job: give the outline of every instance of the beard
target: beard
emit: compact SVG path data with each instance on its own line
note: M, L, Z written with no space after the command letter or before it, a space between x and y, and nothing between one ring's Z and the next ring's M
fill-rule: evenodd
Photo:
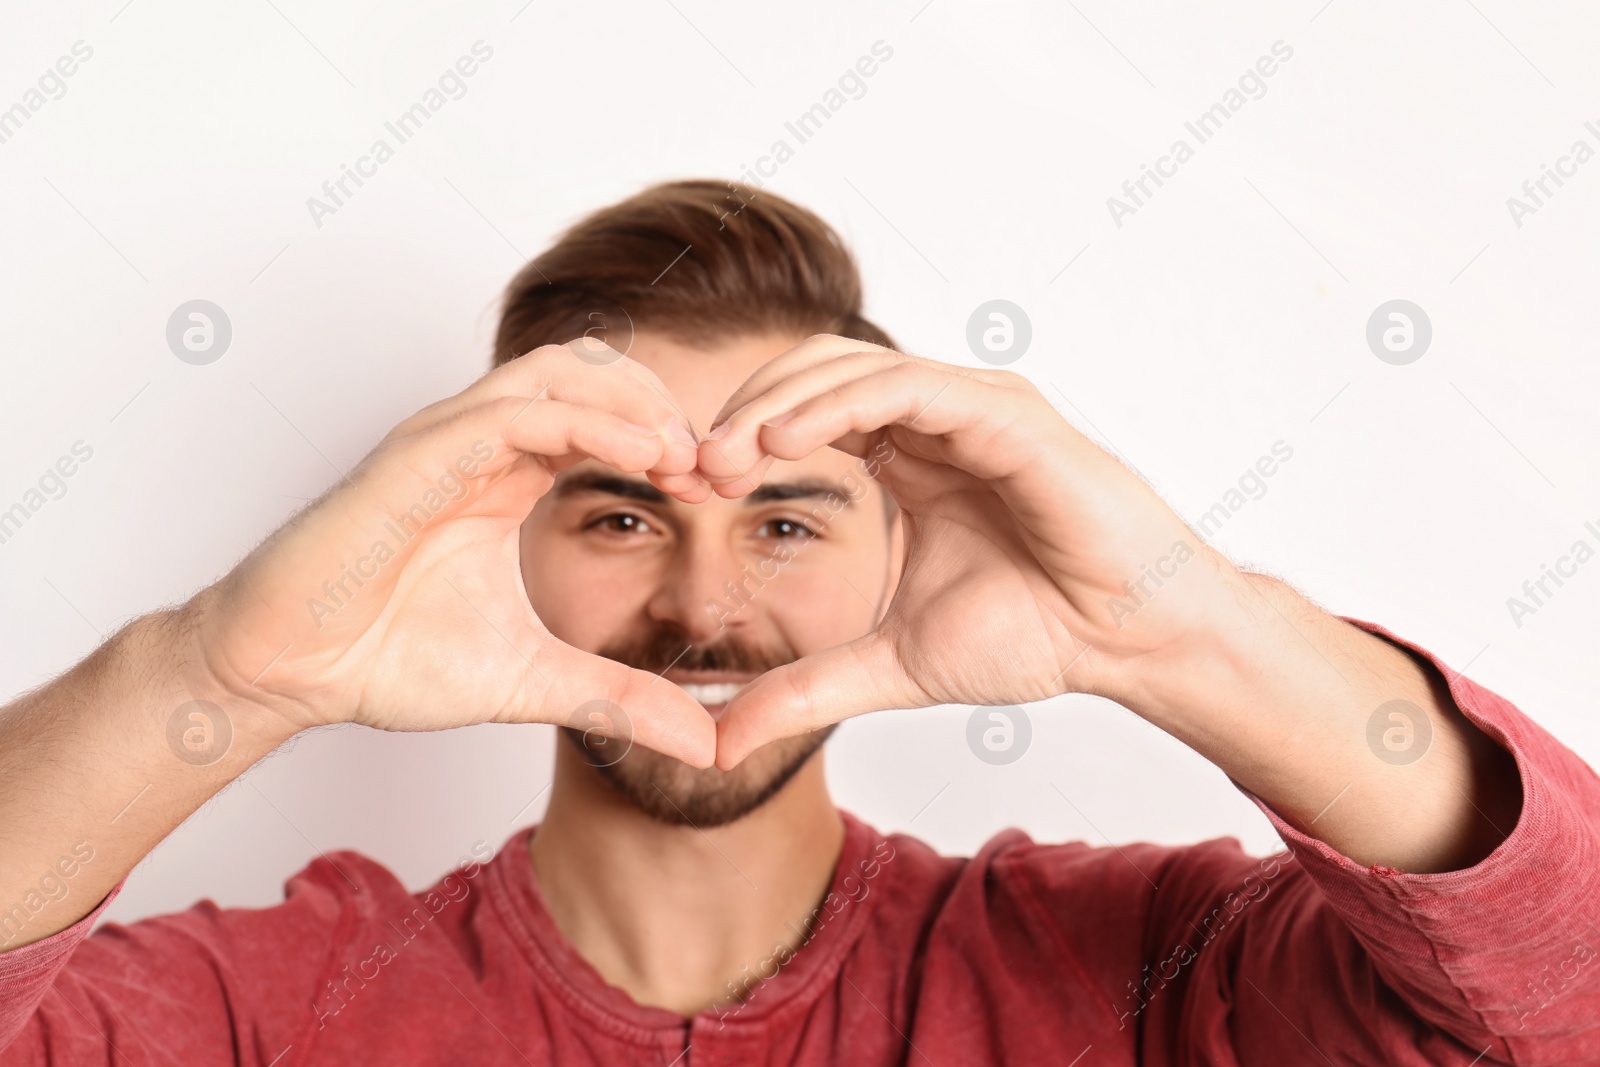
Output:
M728 772L714 767L700 769L641 746L631 745L621 758L611 758L604 739L570 727L559 728L581 757L616 793L650 818L671 825L703 829L730 824L769 801L805 764L837 727L831 727L766 744ZM609 644L598 651L597 655L658 676L673 667L688 671L722 671L759 674L794 661L798 656L789 648L760 646L730 637L711 645L695 646L677 628L656 626L650 631Z

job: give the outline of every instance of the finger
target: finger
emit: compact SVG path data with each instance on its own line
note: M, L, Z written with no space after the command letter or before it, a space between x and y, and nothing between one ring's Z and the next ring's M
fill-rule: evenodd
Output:
M853 352L807 366L773 382L769 388L751 398L710 432L700 448L700 468L713 485L742 478L763 458L758 430L762 423L791 410L806 400L836 390L849 381L871 374L912 358L886 350ZM755 488L750 484L744 491Z
M762 365L730 396L710 425L714 429L754 398L766 392L778 383L816 365L827 363L855 353L899 354L875 344L832 335L815 335Z
M759 429L759 450L780 459L796 459L837 442L848 451L866 443L873 432L896 426L911 432L914 449L982 479L1003 480L1036 457L1042 440L1059 420L1027 381L990 380L986 376L923 361L901 363L847 383L766 421Z
M555 398L577 403L594 403L616 392L632 390L637 386L655 395L666 408L676 412L678 407L657 375L646 367L602 345L603 356L598 358L580 339L571 343L544 345L489 370L461 392L426 406L406 421L428 426L502 396L538 396L555 389L569 394Z
M612 412L627 420L659 431L664 441L663 468L675 473L693 469L698 439L684 411L654 372L619 353L604 348L613 358L598 362L586 346L581 355L573 349L581 340L570 345L547 345L492 370L462 392L424 408L391 430L390 437L401 437L438 424L491 401L507 397L551 399Z
M557 401L507 397L488 402L426 430L384 444L369 455L336 492L345 498L340 508L311 507L305 518L339 526L354 510L382 515L404 514L424 499L433 519L454 513L477 489L498 480L520 460L532 457L551 473L588 457L629 473L652 470L659 461L663 446L660 435L611 413ZM537 498L526 501L530 509Z
M348 536L362 536L360 525L349 527L349 516L369 513L375 521L416 513L419 501L430 523L455 514L502 479L519 463L531 457L548 473L534 482L538 493L524 502L528 510L549 487L553 473L589 457L628 473L648 471L658 464L664 446L659 435L610 413L557 401L506 397L478 406L427 430L384 444L368 456L337 492L342 499L338 508L312 507L303 521L330 529L345 529Z
M932 703L908 676L891 642L879 631L764 673L739 692L729 703L717 724L717 767L728 771L764 744L820 728L869 711L927 706Z
M699 768L710 767L716 752L716 724L703 706L674 684L656 676L554 641L538 659L538 671L549 680L548 686L531 700L537 704L522 710L523 721L548 722L605 735L619 745L615 748L595 746L608 764L624 757L628 746L639 744Z
M705 479L696 473L665 475L650 470L646 475L647 479L660 490L689 504L701 503L713 495L711 486Z
M474 432L495 433L512 449L535 456L562 458L578 455L597 460L621 471L636 473L657 467L665 444L654 429L636 424L612 412L556 400L524 400L517 396L492 401L446 425L451 429L447 436L465 437Z
M747 468L740 468L726 459L718 441L703 442L703 447L719 457L722 465L718 469L737 470L735 474L714 481L704 474L704 466L699 468L707 483L718 496L729 499L747 495L760 485L773 461L771 456L763 456Z

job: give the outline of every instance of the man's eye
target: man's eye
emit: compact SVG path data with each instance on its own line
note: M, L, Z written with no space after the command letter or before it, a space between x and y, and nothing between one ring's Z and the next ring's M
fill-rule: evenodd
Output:
M774 519L763 523L759 530L762 536L780 539L808 540L816 536L815 531L800 522L787 519Z
M641 517L632 514L622 513L615 513L603 517L591 524L591 528L602 528L610 532L621 534L639 534L650 532L651 528Z

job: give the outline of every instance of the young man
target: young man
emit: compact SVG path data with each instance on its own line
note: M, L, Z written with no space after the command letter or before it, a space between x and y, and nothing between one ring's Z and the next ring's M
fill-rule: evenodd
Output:
M1506 702L1377 626L1330 617L1279 581L1239 570L1208 547L1139 479L1073 429L1023 377L906 357L863 317L854 263L820 219L778 197L696 182L660 186L584 220L510 285L491 374L399 424L351 474L188 604L137 620L62 678L22 697L0 716L1 1063L946 1064L1594 1064L1599 1056L1600 783L1586 765ZM563 726L546 819L415 895L372 860L342 852L308 866L273 909L192 911L85 934L134 864L209 796L298 731L333 722L429 731L489 721ZM1216 762L1273 820L1290 851L1257 861L1226 840L1189 847L1042 845L1006 831L972 858L944 858L910 837L884 837L830 803L818 749L835 722L878 709L1022 703L1073 691L1110 697Z

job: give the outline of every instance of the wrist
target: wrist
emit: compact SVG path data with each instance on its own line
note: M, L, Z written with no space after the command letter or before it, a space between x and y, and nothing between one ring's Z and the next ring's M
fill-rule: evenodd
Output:
M1245 721L1259 725L1261 710L1277 706L1312 659L1326 667L1315 646L1324 643L1327 623L1339 624L1275 578L1230 567L1215 569L1216 585L1208 594L1203 619L1177 639L1131 663L1112 692L1104 693L1146 720L1203 752L1236 739Z
M1092 691L1137 711L1157 713L1165 705L1187 703L1203 689L1205 679L1232 659L1240 631L1257 628L1262 610L1261 595L1250 583L1250 577L1204 544L1196 550L1189 544L1189 561L1163 583L1148 574L1154 567L1141 568L1149 582L1122 582L1123 595L1107 599L1108 619L1085 639L1100 652L1102 674Z
M205 590L181 607L147 616L145 640L155 647L157 656L167 667L166 695L175 708L192 701L218 708L225 716L242 753L253 761L307 728L318 725L306 706L274 695L232 669L227 657L216 655L210 639L215 630L211 623L216 602L214 588Z

